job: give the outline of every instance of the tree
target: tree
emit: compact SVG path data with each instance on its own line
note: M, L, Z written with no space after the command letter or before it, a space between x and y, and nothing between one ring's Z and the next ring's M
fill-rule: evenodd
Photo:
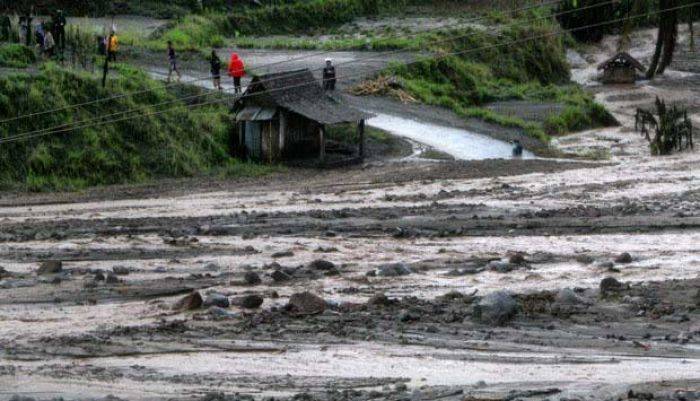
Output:
M659 14L657 41L654 54L646 78L650 79L659 74L663 74L672 61L677 41L678 33L678 8L680 4L680 0L659 0Z

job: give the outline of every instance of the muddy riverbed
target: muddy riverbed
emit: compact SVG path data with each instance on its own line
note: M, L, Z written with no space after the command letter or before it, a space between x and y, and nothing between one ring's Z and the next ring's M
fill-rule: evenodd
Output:
M201 400L297 399L303 400L700 400L700 168L700 152L687 152L663 158L650 157L644 139L632 130L629 99L646 104L660 91L670 92L695 76L670 73L669 77L636 86L596 89L598 96L615 114L623 126L561 137L554 146L571 153L603 148L611 159L600 163L539 160L424 161L378 160L342 171L291 170L253 181L177 180L138 186L100 188L77 194L2 194L0 206L0 400L48 399ZM433 114L432 123L441 125L451 117ZM685 91L687 99L697 102L697 92Z

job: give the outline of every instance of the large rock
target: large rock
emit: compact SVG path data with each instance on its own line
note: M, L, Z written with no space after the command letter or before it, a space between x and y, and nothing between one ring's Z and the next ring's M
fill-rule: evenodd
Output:
M581 297L573 290L569 288L565 288L558 291L555 297L555 302L561 305L573 306L576 305L582 305L587 302Z
M181 299L173 305L173 310L180 311L187 311L196 310L202 307L204 302L202 297L199 292L195 291Z
M286 309L289 313L297 315L310 315L324 313L326 306L326 302L320 297L309 292L293 294L290 298L288 304L286 305Z
M36 274L41 275L54 274L61 273L63 270L61 261L45 261L40 264Z
M320 259L314 261L310 263L309 267L316 270L325 271L331 271L336 269L335 264L329 261Z
M497 261L491 261L487 266L489 270L494 271L501 273L507 273L517 269L518 267L517 265L509 262Z
M629 264L633 262L633 259L630 253L624 252L616 257L615 259L615 263L622 264Z
M114 274L119 275L129 275L130 273L130 268L129 268L125 266L114 266L112 269Z
M204 301L203 306L207 307L214 306L222 308L228 308L230 305L229 299L225 295L217 293L211 293L207 295Z
M258 273L250 271L244 274L244 280L246 284L251 285L258 285L262 283L262 281Z
M274 272L270 274L271 278L275 281L273 282L280 283L290 281L293 277L281 270L275 270Z
M256 309L260 307L264 303L264 299L261 295L254 294L250 295L247 295L235 298L233 301L233 304L243 308L252 309Z
M482 298L474 307L474 319L479 322L492 325L502 325L508 322L517 314L518 306L517 301L507 292L501 291L490 294Z
M392 263L394 264L389 264L381 266L376 270L376 275L382 277L395 277L407 275L411 274L412 270L404 263Z
M600 289L601 295L605 296L611 293L613 293L621 290L623 286L621 282L616 279L612 277L606 277L601 281L600 285Z

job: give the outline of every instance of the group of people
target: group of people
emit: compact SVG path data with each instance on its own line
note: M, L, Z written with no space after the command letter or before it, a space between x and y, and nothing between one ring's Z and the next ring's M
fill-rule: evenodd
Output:
M237 53L233 52L230 57L227 74L233 79L234 89L234 93L242 93L242 79L245 75L245 65L243 61ZM213 81L214 89L223 90L221 78L222 61L216 50L212 50L210 58L210 70ZM171 48L171 44L169 42L169 49Z
M56 54L57 50L62 53L66 45L66 32L67 20L62 10L56 10L51 16L50 21L45 21L40 18L37 19L37 23L33 25L34 18L32 10L25 15L19 17L19 41L29 46L36 45L46 57L51 58ZM4 15L0 17L0 35L3 40L11 40L12 25L9 16Z

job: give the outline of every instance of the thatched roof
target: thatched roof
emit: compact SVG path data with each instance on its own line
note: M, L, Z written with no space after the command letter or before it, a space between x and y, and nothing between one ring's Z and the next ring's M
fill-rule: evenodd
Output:
M620 52L615 55L609 59L601 63L598 67L599 71L605 69L614 64L618 64L618 63L626 65L641 71L645 71L645 67L637 60L628 53L626 52Z
M263 75L254 77L246 92L240 101L244 103L266 103L272 103L287 110L323 124L334 124L355 122L372 117L369 114L362 112L342 103L338 100L328 95L313 76L310 70L304 69ZM255 94L260 92L264 94Z

